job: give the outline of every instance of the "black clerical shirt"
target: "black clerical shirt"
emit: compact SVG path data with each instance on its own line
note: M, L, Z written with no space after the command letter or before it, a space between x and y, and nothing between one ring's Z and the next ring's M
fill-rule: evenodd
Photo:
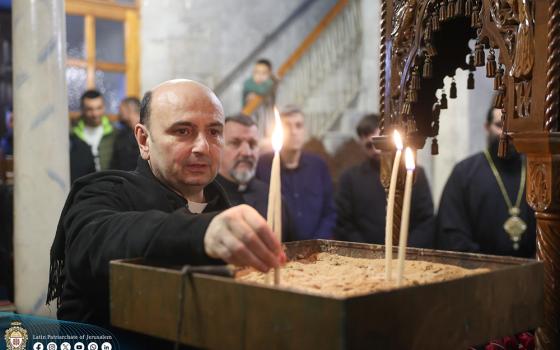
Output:
M527 223L527 229L521 239L519 250L513 250L513 243L503 227L504 223L509 217L508 208L487 160L482 152L472 156L457 164L447 182L441 198L437 220L438 230L438 247L442 249L500 255L527 257L534 257L536 248L535 223L534 213L526 203L524 192L520 207L521 212L520 217ZM502 178L511 202L515 203L520 185L521 167L524 160L519 154L507 160L499 159L496 155L496 151L492 149L490 153Z
M226 192L229 199L232 205L246 204L252 207L260 213L263 218L267 219L269 185L256 178L251 179L246 185L240 185L237 183L231 181L220 175L216 176L216 182L218 182ZM286 206L286 202L282 199L282 242L295 240L295 227L289 211Z
M347 241L384 244L385 236L386 206L387 206L386 193L380 179L380 164L379 159L366 161L345 171L340 179L336 198L337 212L337 224L335 230L335 239ZM409 245L414 247L433 248L435 243L434 220L434 207L428 182L422 168L418 167L416 173L416 179L413 185L410 222Z

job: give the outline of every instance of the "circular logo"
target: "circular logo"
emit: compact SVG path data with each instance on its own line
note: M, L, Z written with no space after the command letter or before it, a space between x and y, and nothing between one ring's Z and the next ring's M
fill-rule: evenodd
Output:
M47 348L45 349L50 350L57 350L57 344L53 342L49 342L47 345Z
M91 350L98 350L99 348L99 347L96 343L92 342L91 341L88 345L88 348L86 349Z
M60 350L71 350L71 345L67 342L63 342L60 346Z
M101 350L112 350L112 346L111 343L107 342L103 342L101 346Z
M78 342L74 344L74 350L85 350L85 346L84 343L80 342Z
M44 345L42 343L38 342L35 342L33 346L33 350L44 350Z

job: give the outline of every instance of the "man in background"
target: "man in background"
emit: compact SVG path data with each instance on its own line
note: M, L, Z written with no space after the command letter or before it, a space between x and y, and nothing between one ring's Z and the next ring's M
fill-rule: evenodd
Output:
M488 113L485 125L487 136L487 149L458 163L453 170L447 182L442 195L437 218L438 230L438 247L442 249L488 254L527 257L534 258L536 250L536 224L533 210L527 204L525 198L526 167L525 160L510 143L505 159L497 158L499 139L502 129L501 110L492 108Z
M122 127L118 132L115 139L110 167L111 169L126 170L134 170L136 167L137 159L139 155L139 149L134 134L134 126L140 122L140 100L134 97L126 97L121 103L119 107L119 115L122 123Z
M91 151L94 157L96 170L104 170L109 168L113 151L113 146L116 133L109 119L105 114L105 103L102 94L96 90L88 90L80 97L81 115L80 120L73 129L74 134L85 142L91 147Z
M350 168L343 173L340 179L336 198L337 212L337 223L335 231L335 238L339 240L380 244L384 244L385 239L386 209L387 204L386 193L380 179L380 151L376 149L371 141L372 137L379 136L378 115L371 114L364 117L359 123L356 130L368 159L361 164ZM434 220L434 208L428 181L422 168L417 166L415 183L413 184L410 224L409 245L414 247L433 248L435 243Z
M305 136L304 115L300 108L295 106L287 106L280 112L284 134L284 141L281 153L281 184L282 194L293 218L296 232L296 239L300 240L311 239L326 239L331 238L335 224L336 218L333 196L333 184L326 163L319 157L303 151ZM257 177L269 184L272 164L273 153L261 155L257 169Z
M224 150L218 176L216 180L225 190L232 205L246 204L256 209L263 218L267 217L269 185L260 180L255 178L258 156L259 156L258 133L256 124L252 118L241 114L225 118L224 133ZM294 230L292 221L285 205L282 208L283 214L282 218L283 224L283 241L293 240Z

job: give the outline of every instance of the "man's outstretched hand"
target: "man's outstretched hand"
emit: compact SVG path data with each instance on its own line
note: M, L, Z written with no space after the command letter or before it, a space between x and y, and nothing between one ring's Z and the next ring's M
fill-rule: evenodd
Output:
M278 267L286 261L286 257L282 249L281 244L263 217L254 209L247 205L239 205L226 210L215 217L209 225L204 238L204 246L206 254L213 258L217 258L238 266L249 266L266 273L270 268Z

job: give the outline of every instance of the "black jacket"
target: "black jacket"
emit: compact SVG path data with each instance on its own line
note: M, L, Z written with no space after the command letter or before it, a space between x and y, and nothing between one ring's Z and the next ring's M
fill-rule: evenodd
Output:
M239 185L230 181L219 174L216 179L216 180L225 190L232 205L246 204L252 207L260 213L262 217L266 219L267 215L269 191L269 185L262 181L254 177L243 190ZM296 240L295 226L289 211L284 200L282 200L282 240L283 242Z
M205 254L203 240L208 225L217 214L230 206L223 189L214 182L207 186L204 191L208 206L202 214L191 214L186 207L186 200L164 185L154 177L146 161L139 159L137 169L131 172L117 171L100 172L82 178L74 183L60 218L54 243L51 249L51 271L47 301L59 298L58 318L101 325L109 325L109 261L116 259L142 257L149 261L168 264L216 264L224 262L212 259Z
M119 130L114 141L112 157L110 164L110 169L121 170L134 170L136 167L136 161L139 155L139 149L133 130L126 125L120 130Z
M384 244L385 238L386 204L386 193L380 179L380 162L376 160L368 160L347 170L340 178L336 200L337 210L337 224L335 230L335 238L339 240L380 244ZM416 171L416 177L412 192L409 241L408 246L427 248L433 248L435 244L435 230L434 207L428 182L423 170L419 166Z

